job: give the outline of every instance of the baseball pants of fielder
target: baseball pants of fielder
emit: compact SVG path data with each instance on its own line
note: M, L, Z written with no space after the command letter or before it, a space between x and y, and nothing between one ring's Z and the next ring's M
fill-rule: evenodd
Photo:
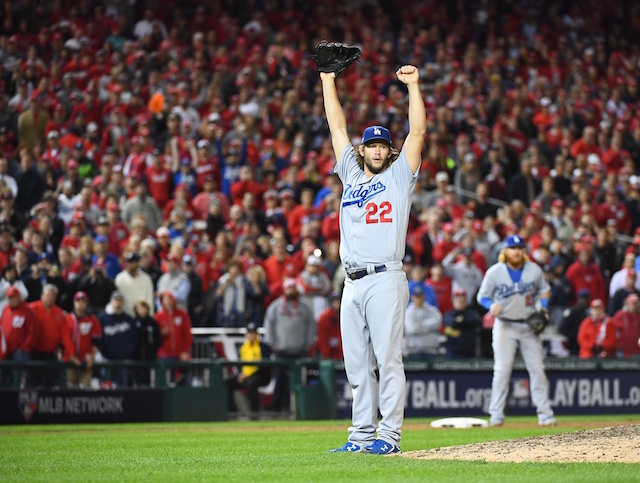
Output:
M544 367L542 345L538 337L526 323L505 322L496 317L492 333L493 338L492 345L494 356L494 365L491 396L489 410L492 421L504 420L504 411L508 395L510 379L518 345L530 378L530 390L532 402L536 407L539 420L554 416L549 399L549 386Z
M376 426L379 408L381 417L377 430L377 438L396 445L400 443L404 413L406 381L402 356L402 343L404 332L404 318L409 299L408 284L405 273L400 269L391 269L386 272L370 274L358 280L346 278L341 307L341 331L346 374L353 392L352 425L349 429L349 441L359 445L370 444L376 437ZM379 370L379 383L375 371Z

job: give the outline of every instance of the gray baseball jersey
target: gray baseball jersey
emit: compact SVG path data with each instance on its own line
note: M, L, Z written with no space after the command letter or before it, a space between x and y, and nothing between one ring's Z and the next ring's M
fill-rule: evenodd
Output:
M405 254L406 238L412 194L417 180L418 172L412 173L403 149L398 159L387 169L368 179L356 161L356 156L353 146L348 145L343 152L335 170L343 184L343 193L340 211L340 257L345 268L365 267L369 264L377 264L403 260Z
M505 416L504 411L508 395L512 370L517 349L519 348L529 373L531 398L536 408L540 424L555 423L554 415L548 396L548 380L545 373L543 360L544 356L540 339L527 324L510 322L526 319L536 308L540 294L548 292L550 288L541 269L534 262L525 262L520 280L514 283L505 263L497 263L487 270L477 296L478 303L485 297L504 308L502 314L496 318L492 333L492 346L494 354L494 369L489 410L492 425L503 423Z
M478 302L485 297L489 298L493 302L503 307L501 318L513 320L523 320L537 310L536 305L539 295L551 290L540 267L532 262L525 262L519 282L514 282L505 263L497 263L488 269L483 280L477 295Z

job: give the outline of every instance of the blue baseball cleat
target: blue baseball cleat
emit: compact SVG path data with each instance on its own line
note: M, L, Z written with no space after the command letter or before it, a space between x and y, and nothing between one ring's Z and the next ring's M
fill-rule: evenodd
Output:
M330 450L329 449L328 453L354 452L365 452L365 448L364 447L351 442L347 442L344 446Z
M401 453L400 447L398 446L380 439L376 439L372 445L364 447L370 454L386 455L398 453Z
M554 416L543 416L539 421L539 425L542 426L556 426L557 422Z

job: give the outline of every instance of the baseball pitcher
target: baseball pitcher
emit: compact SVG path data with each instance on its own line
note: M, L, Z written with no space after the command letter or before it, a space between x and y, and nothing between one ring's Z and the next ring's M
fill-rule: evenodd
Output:
M400 152L393 148L390 131L380 125L365 128L361 144L356 148L351 145L343 110L338 99L335 81L336 73L327 69L321 61L332 56L319 50L316 61L322 83L325 110L331 134L333 148L338 160L335 170L344 186L340 210L340 258L347 274L341 304L341 330L346 374L353 392L352 420L347 443L334 452L368 452L372 454L390 454L400 452L401 428L404 416L405 380L402 351L405 312L409 300L408 283L402 267L411 202L421 160L421 151L426 129L426 113L418 82L418 68L408 65L400 67L396 72L397 78L407 86L409 101L409 132ZM335 54L353 52L343 44L334 44ZM378 409L382 417L376 429Z

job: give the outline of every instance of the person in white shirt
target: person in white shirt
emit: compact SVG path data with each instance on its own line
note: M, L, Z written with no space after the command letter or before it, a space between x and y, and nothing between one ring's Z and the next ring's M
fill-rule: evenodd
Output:
M151 277L139 267L140 255L136 252L131 252L125 257L126 263L125 270L121 271L115 278L114 282L117 290L123 294L124 300L123 310L130 316L135 317L135 306L139 301L144 300L150 306L150 315L153 316L154 310L154 287Z

